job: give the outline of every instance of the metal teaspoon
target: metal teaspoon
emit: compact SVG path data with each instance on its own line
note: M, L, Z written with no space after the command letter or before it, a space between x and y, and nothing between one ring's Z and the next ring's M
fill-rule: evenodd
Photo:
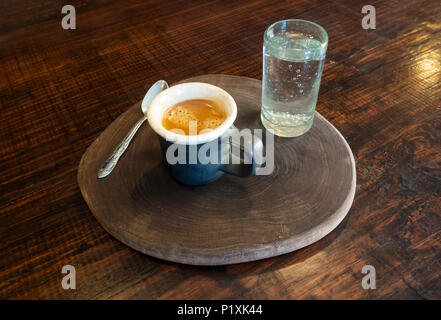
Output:
M123 154L141 125L144 123L147 118L147 110L154 97L164 90L168 88L167 82L163 80L159 80L149 89L144 98L142 102L141 107L144 116L140 119L136 123L109 157L102 165L98 172L98 178L104 178L110 174L115 167L119 159Z

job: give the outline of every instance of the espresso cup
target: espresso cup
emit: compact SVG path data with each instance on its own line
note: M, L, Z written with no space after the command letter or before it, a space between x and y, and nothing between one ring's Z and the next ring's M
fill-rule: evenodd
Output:
M147 113L147 119L152 129L157 133L166 164L170 169L172 176L181 183L188 185L202 185L214 181L225 173L242 177L248 177L256 173L256 165L254 154L254 146L248 150L241 145L235 144L231 138L231 134L234 129L233 124L237 115L237 107L233 98L225 90L213 85L197 82L191 82L175 85L165 90L156 96L149 106ZM184 135L168 130L161 124L166 109L180 102L192 99L203 99L215 101L224 111L225 119L223 123L215 129L195 135ZM236 161L231 160L236 157Z

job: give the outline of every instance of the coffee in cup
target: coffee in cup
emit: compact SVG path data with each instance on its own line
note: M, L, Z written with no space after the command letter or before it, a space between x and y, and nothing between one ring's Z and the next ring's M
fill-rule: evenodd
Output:
M254 155L255 146L260 144L254 143L251 150L241 149L243 146L237 146L230 140L234 122L237 115L237 106L232 96L219 87L209 84L197 82L191 82L175 85L158 94L151 103L147 112L147 119L152 129L157 133L165 161L170 170L173 177L180 182L187 185L202 185L214 181L225 173L236 176L245 177L254 175L257 167ZM193 121L200 124L195 133L191 132L188 123ZM241 151L235 156L241 160L236 163L230 163L229 159L235 155L235 150ZM177 129L182 129L178 133Z
M226 117L225 112L216 101L205 99L191 99L176 103L165 111L163 116L162 123L163 127L168 130L179 134L192 135L197 135L204 131L216 129L218 127L224 122Z

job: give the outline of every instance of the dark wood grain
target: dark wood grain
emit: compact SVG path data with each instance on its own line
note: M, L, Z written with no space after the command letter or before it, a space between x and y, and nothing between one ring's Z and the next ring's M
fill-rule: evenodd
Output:
M156 134L147 124L142 128L112 173L105 179L97 179L97 172L108 155L142 115L139 102L112 123L93 143L82 157L78 170L78 182L83 196L94 215L103 227L116 238L133 248L149 255L169 261L195 265L223 265L253 261L288 253L316 242L335 229L347 214L354 198L356 181L355 163L350 147L338 131L317 112L312 128L304 135L295 139L278 138L268 139L264 145L271 146L264 151L268 158L274 154L274 160L268 162L268 166L274 169L267 174L244 178L224 175L218 180L202 187L187 187L175 181L168 172ZM260 120L260 112L262 85L261 81L244 77L221 75L207 75L188 79L183 82L203 82L218 86L231 94L237 104L238 114L234 125L239 129L264 130Z
M141 299L198 298L333 298L364 298L441 299L441 58L441 8L438 0L368 1L377 11L377 30L363 30L361 8L366 3L354 0L244 1L154 1L128 0L52 1L0 1L0 100L1 106L0 151L0 297L9 299L30 298L92 299L125 298ZM284 18L301 18L317 22L327 30L330 38L317 108L348 140L357 162L357 192L349 215L337 229L318 242L294 253L261 261L216 268L193 267L164 262L141 254L115 240L97 222L82 199L76 180L77 166L84 151L112 121L144 96L144 87L161 78L171 83L197 75L221 73L261 79L263 33L268 24ZM77 290L66 291L61 288L61 267L66 264L75 265L77 272ZM61 29L61 7L65 3L77 7L77 30ZM377 290L363 290L361 269L365 264L375 265L377 273Z

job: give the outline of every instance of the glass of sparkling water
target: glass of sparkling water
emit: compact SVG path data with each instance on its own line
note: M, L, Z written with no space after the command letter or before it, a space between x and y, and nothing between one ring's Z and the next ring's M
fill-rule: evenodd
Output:
M309 21L296 19L290 19L277 22L268 27L264 34L263 59L262 102L261 119L264 126L278 136L289 137L299 136L307 132L312 125L328 41L328 35L324 28L317 24Z

